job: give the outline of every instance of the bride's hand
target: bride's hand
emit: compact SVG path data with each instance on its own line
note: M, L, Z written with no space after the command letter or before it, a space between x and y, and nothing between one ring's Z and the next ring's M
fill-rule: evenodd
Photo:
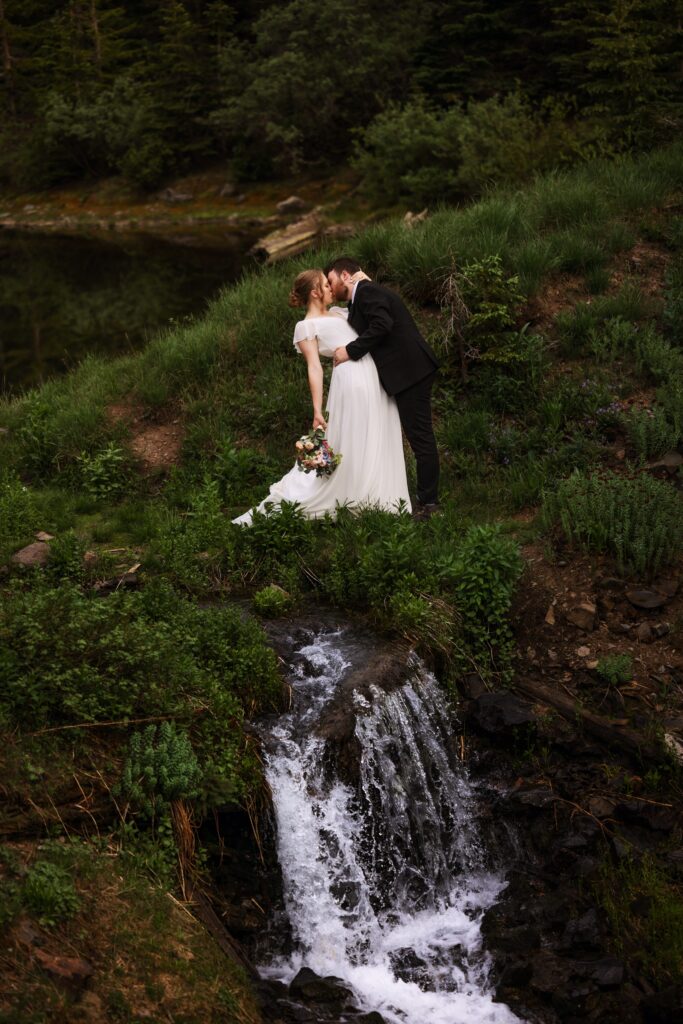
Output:
M312 430L320 427L325 430L327 429L327 423L322 414L316 413L313 418L312 425Z
M350 277L349 284L354 285L358 282L364 280L370 280L369 276L361 270L360 270Z

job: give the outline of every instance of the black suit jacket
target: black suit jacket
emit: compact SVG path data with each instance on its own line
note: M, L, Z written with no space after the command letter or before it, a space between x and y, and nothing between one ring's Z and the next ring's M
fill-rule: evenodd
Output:
M411 315L399 296L390 289L370 281L360 281L356 289L349 322L358 333L358 338L348 344L346 348L351 359L357 360L369 352L375 361L382 386L389 395L397 394L422 380L438 368L438 360L418 329Z

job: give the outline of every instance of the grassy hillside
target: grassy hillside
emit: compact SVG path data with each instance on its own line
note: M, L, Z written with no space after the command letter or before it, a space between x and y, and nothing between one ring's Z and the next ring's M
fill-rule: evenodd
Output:
M345 246L372 275L401 289L444 361L434 404L443 465L443 515L424 524L373 512L310 524L291 508L239 531L229 517L251 505L292 462L293 442L311 419L304 367L290 344L296 313L285 304L291 280L301 268L325 262L330 250L248 275L221 295L200 318L161 333L141 354L111 362L88 360L71 374L0 408L0 560L44 530L53 535L45 568L26 571L10 564L3 578L0 665L8 682L0 701L11 771L4 773L11 814L21 817L31 805L69 807L71 779L93 779L102 827L115 849L152 865L161 884L171 884L175 837L172 808L181 800L203 813L226 802L254 805L261 783L255 751L242 729L244 718L279 704L276 663L258 628L224 603L251 598L260 615L289 614L320 600L362 615L438 660L443 678L454 687L464 671L475 672L490 686L519 685L531 668L593 714L612 706L659 751L645 790L658 799L678 791L678 771L665 752L664 735L676 737L683 607L672 582L680 574L683 536L678 449L683 439L683 147L676 145L636 159L591 164L571 173L551 175L520 192L497 191L470 208L440 210L412 229L397 221L377 225ZM630 588L669 588L667 622L630 619L617 600L599 605L600 628L583 636L566 616L578 602L593 600L605 577ZM615 697L619 682L638 683L648 696L646 708ZM17 895L8 922L14 928L27 896L9 877ZM103 582L124 580L117 594L96 600ZM196 595L225 598L218 608L198 610ZM154 765L148 786L134 784L141 764ZM642 624L652 629L646 642L635 639ZM650 970L661 972L654 943ZM22 827L7 830L19 843Z

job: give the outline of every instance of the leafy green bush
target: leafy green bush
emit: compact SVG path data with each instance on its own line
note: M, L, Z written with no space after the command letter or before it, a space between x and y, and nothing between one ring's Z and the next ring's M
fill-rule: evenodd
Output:
M242 718L279 705L281 690L276 658L256 623L243 620L238 609L218 606L202 609L160 581L135 594L115 593L105 600L87 597L72 585L35 584L30 589L19 581L6 590L0 614L0 674L3 679L0 707L10 723L23 730L49 725L166 716L186 725L209 784L240 791L243 756Z
M29 911L37 916L40 923L47 926L52 926L76 913L79 909L80 903L71 875L65 867L50 861L40 860L31 867L24 882L22 894L22 902Z
M126 453L112 441L106 447L99 451L91 454L84 452L78 458L81 479L86 493L97 499L112 499L121 493L126 481Z
M202 776L198 761L187 733L178 729L173 722L165 721L158 726L149 724L144 730L134 732L130 738L125 762L117 792L146 817L157 818L167 809L171 801L178 799L192 799L199 795L199 786Z
M675 560L683 549L683 512L679 495L666 483L644 476L631 479L612 473L584 475L576 472L560 483L555 492L546 494L544 505L544 517L547 525L559 524L566 538L586 549L610 555L615 561L620 572L652 577L663 566Z
M458 106L442 112L430 108L420 99L404 105L389 104L365 129L352 161L355 168L362 175L365 189L370 198L385 205L392 205L402 199L425 205L436 200L452 199L456 193L457 169L460 160L459 125L462 115Z
M458 547L451 577L455 602L461 617L463 637L469 653L484 672L499 672L505 677L510 674L510 662L514 645L509 619L509 613L515 587L522 572L523 562L517 545L509 538L505 537L497 526L484 525L469 527Z
M633 677L633 661L631 656L626 653L612 655L606 655L600 658L596 667L596 672L607 682L613 686L629 682Z
M70 530L57 536L50 542L48 558L48 571L56 580L60 579L78 581L82 581L85 574L84 556L85 552L85 543L74 531Z
M276 618L287 614L290 610L292 606L292 598L283 588L271 584L254 593L253 603L255 611L264 618Z

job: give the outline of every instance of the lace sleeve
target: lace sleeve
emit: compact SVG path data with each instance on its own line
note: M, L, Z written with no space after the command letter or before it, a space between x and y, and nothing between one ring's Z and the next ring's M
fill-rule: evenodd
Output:
M294 330L293 343L298 353L301 353L299 342L303 341L316 339L316 333L313 325L310 320L302 320L297 323Z

